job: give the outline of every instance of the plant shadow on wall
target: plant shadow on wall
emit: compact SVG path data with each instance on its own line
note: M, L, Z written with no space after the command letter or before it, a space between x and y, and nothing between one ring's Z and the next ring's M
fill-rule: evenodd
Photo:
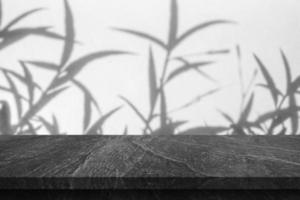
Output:
M67 0L64 1L65 11L65 36L61 36L52 32L48 31L49 27L27 28L12 30L11 29L16 23L32 14L42 9L36 9L21 15L8 24L5 28L1 29L1 36L3 41L0 45L1 50L26 36L33 35L39 35L50 38L59 39L64 42L62 55L59 64L40 61L21 61L19 62L25 74L19 74L13 71L3 68L1 70L10 87L1 86L1 90L12 94L14 98L17 109L18 123L14 125L10 125L10 114L8 102L2 101L0 132L5 135L16 134L37 134L39 130L43 127L52 135L62 134L60 130L57 118L53 115L52 122L39 115L39 112L60 95L69 88L70 83L81 90L84 96L84 109L83 132L86 134L93 134L102 133L102 126L108 118L122 107L116 108L106 114L102 114L98 104L92 94L85 85L76 79L76 76L91 62L97 59L102 59L111 56L115 56L129 53L122 51L114 51L116 50L94 52L72 61L69 61L76 43L73 14ZM35 66L49 71L54 77L49 84L47 88L42 88L39 84L35 82L29 66ZM101 118L91 125L91 118L93 105ZM20 94L16 81L18 81L26 86L27 90L27 95Z
M32 60L19 60L19 65L23 70L23 75L6 68L0 68L8 86L0 86L0 90L12 95L16 109L18 120L17 124L11 124L10 108L12 102L0 101L0 133L4 135L38 134L40 130L45 129L52 135L66 134L60 130L58 119L54 114L50 121L39 114L48 104L54 101L68 89L72 86L78 88L84 97L84 107L82 125L84 134L104 134L103 125L109 118L120 110L122 106L116 108L107 113L103 114L92 92L80 81L76 77L88 64L96 60L114 56L134 55L127 51L111 50L94 52L72 61L70 60L73 50L78 42L76 38L73 15L69 3L65 0L64 4L65 10L65 36L52 32L48 26L13 29L16 24L30 15L42 10L34 9L23 14L13 20L0 30L1 43L0 47L1 51L28 36L40 36L50 39L60 40L64 43L61 58L58 63ZM216 111L229 122L227 126L201 126L177 133L183 135L216 135L224 133L235 135L248 135L265 134L269 135L286 134L297 135L299 128L299 119L298 115L300 108L297 104L297 95L299 95L300 77L292 78L291 69L286 54L281 49L281 55L286 73L286 80L287 84L286 91L282 91L276 86L275 78L271 74L258 56L254 54L254 59L257 63L257 68L253 73L251 80L245 88L243 67L241 63L242 57L239 44L236 49L241 90L241 106L237 119L221 110L216 108ZM113 30L134 36L149 42L148 57L148 75L149 103L149 113L145 114L140 111L137 105L124 96L120 96L121 100L134 112L144 125L142 133L146 135L174 135L179 127L187 123L187 121L177 121L172 119L172 112L168 108L168 95L167 86L184 74L194 72L200 74L202 78L214 81L212 77L203 70L207 67L213 67L214 61L191 61L185 56L174 56L174 51L192 36L204 30L215 26L226 25L236 25L234 21L222 20L215 20L202 23L189 29L182 34L178 35L179 23L179 11L177 1L171 0L169 28L167 42L150 34L139 31L122 28L113 28ZM270 94L274 105L274 110L262 114L254 120L248 120L254 109L256 90L262 88ZM31 71L33 67L44 69L53 77L46 88L41 87L35 80ZM199 95L175 111L179 111L191 106L207 97L219 92L223 88L213 88L209 91ZM158 61L155 56L154 47L161 48L165 53L162 67L157 65ZM228 50L206 51L207 55L230 53L229 49ZM257 83L256 79L259 72L264 78L264 83ZM25 94L18 89L18 84L23 84L27 89ZM92 115L96 111L100 118L93 122ZM174 69L170 67L172 61L180 66ZM128 135L128 131L126 127L123 134ZM158 123L158 128L154 125Z

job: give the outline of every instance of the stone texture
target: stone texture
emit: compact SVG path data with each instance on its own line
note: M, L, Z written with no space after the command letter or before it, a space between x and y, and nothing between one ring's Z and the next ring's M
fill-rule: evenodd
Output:
M41 188L52 189L138 189L278 189L300 189L300 138L296 136L261 136L247 137L225 136L93 136L0 136L0 189L20 189L24 188L31 189Z

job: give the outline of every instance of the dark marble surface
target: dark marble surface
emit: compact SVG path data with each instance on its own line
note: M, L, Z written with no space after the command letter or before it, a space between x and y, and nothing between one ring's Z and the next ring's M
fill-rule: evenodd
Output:
M262 136L248 137L218 136L159 136L155 137L145 136L18 136L8 137L3 135L0 139L0 189L7 189L146 189L300 189L300 137L294 136L278 136L266 137Z

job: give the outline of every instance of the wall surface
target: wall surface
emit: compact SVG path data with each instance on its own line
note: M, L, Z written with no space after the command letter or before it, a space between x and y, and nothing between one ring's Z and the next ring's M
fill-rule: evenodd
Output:
M178 0L179 12L179 33L182 33L189 28L204 21L216 19L224 19L236 21L238 25L220 25L198 33L185 42L176 51L173 55L188 55L189 60L214 61L213 65L205 67L204 71L217 80L216 84L191 71L168 85L166 94L169 110L173 110L185 104L197 96L217 87L226 87L222 91L207 98L191 107L171 114L173 121L184 120L190 121L180 129L206 124L212 125L227 124L215 109L220 109L229 113L237 119L240 106L240 85L238 71L238 62L235 45L240 45L242 56L242 61L245 81L249 82L253 70L259 68L252 55L254 51L264 62L280 88L285 89L285 78L283 65L279 49L283 49L289 59L294 78L300 73L300 58L298 54L300 47L300 15L299 10L300 4L299 0L225 0ZM89 52L114 49L135 52L135 56L121 56L93 62L88 65L77 78L87 85L96 98L104 114L117 106L124 104L117 95L127 96L143 113L149 112L148 77L147 57L150 43L113 30L112 27L128 28L148 32L166 41L167 37L170 11L170 1L152 0L112 0L108 1L100 0L71 0L70 3L74 16L77 40L81 42L77 45L72 59L75 59ZM57 0L45 0L41 1L29 0L3 0L3 24L23 12L38 7L42 7L46 9L27 18L17 26L52 26L55 32L64 34L64 12L63 1ZM18 60L42 60L58 63L62 49L62 42L36 37L28 38L0 52L1 67L18 71L23 70L18 65ZM43 110L41 114L46 117L50 117L53 113L57 116L63 130L69 133L76 134L82 133L83 97L79 91L72 88ZM120 112L112 117L105 125L105 134L121 134L127 124L130 134L140 133L143 126L140 120L131 109L125 106ZM269 94L262 89L257 89L251 118L255 118L259 114L274 108ZM33 73L37 81L46 86L51 77L46 71L35 69ZM157 46L153 46L157 72L161 73L164 55ZM11 96L1 92L1 98L10 101L14 121L16 121L16 109ZM202 55L201 52L221 49L229 49L231 53L215 55ZM263 82L262 75L258 74L257 83ZM178 67L178 63L171 63L170 69ZM0 83L6 84L1 74ZM92 117L96 121L96 115Z

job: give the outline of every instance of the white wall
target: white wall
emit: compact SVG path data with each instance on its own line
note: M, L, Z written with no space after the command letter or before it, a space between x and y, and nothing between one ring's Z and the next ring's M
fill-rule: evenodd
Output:
M116 49L132 51L138 53L138 56L126 56L97 61L89 65L78 78L88 86L97 98L104 112L122 104L117 95L121 94L132 100L142 111L147 112L148 104L147 69L147 52L149 43L124 34L112 31L109 27L119 27L135 29L151 33L161 38L166 38L168 28L169 6L169 0L105 0L69 0L76 21L77 38L85 45L78 45L74 55L74 59L89 52L110 49ZM257 67L252 56L253 51L257 53L275 76L281 87L285 87L284 73L279 48L283 48L288 56L295 75L300 74L300 57L296 55L300 49L300 15L299 11L300 1L294 0L178 0L180 11L180 32L203 21L214 19L227 19L237 21L238 26L226 25L215 27L198 34L185 43L175 54L179 55L199 52L214 49L228 48L233 49L237 44L241 45L243 56L243 66L248 80L253 69ZM224 86L234 84L226 90L203 101L196 106L173 115L175 120L186 119L191 120L187 127L201 124L205 121L209 124L219 124L224 122L215 111L216 106L236 116L239 108L239 87L236 55L233 53L226 55L203 57L203 60L212 60L217 62L215 65L208 67L206 71ZM46 10L32 16L22 22L22 26L47 25L53 26L55 31L63 34L63 0L4 0L4 23L20 13L36 7L46 7ZM29 38L1 52L0 53L1 66L20 71L17 60L38 60L59 61L62 43L40 38ZM73 134L81 133L82 107L82 97L77 89L71 89L42 112L46 116L56 113L60 120L63 129ZM203 93L216 86L196 74L191 74L175 81L168 89L169 109L175 108L185 103L200 93ZM135 116L131 110L125 107L107 123L105 131L109 134L121 133L127 123L132 134L139 133L142 126L139 119ZM261 91L255 102L255 112L259 113L272 108L272 100ZM50 78L49 73L35 70L36 79L46 85ZM162 60L162 52L155 48L155 55L158 60ZM1 93L1 98L11 98ZM157 62L158 70L162 62ZM4 82L1 75L0 82Z

